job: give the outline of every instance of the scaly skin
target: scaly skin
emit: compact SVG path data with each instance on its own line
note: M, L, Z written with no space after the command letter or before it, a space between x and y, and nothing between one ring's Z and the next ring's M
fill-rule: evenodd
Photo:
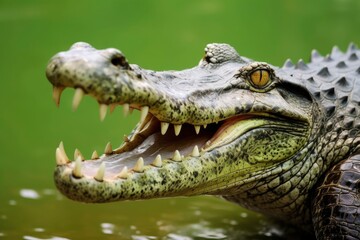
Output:
M59 103L62 90L68 87L75 88L74 105L75 110L84 94L92 95L100 103L100 114L103 119L108 106L123 105L126 113L132 108L141 110L142 116L138 125L120 148L113 149L108 144L104 154L85 161L79 152L76 161L69 162L62 144L56 149L57 167L55 173L55 181L59 190L69 198L85 202L100 202L207 194L218 195L246 207L292 223L311 232L315 230L318 239L334 239L339 236L331 234L331 229L340 229L340 236L351 236L355 239L360 238L360 210L346 212L346 217L335 210L325 214L332 222L326 227L322 212L334 200L337 205L342 203L333 198L345 196L342 191L337 191L328 179L329 168L335 166L340 175L351 160L353 175L345 174L342 181L337 181L337 187L348 181L357 183L360 170L358 159L360 121L358 117L360 98L360 53L354 45L350 45L347 53L342 53L335 47L330 55L323 57L313 50L311 63L307 64L300 60L295 66L288 60L282 69L242 57L228 44L209 44L205 50L205 56L195 68L185 70L157 72L143 69L136 65L129 64L122 53L115 49L98 50L85 43L75 43L69 51L57 54L50 61L46 73L49 80L54 85L54 100ZM359 207L359 184L354 184L346 191L354 199L350 206ZM329 197L321 197L326 189L335 193ZM174 131L166 128L174 126Z

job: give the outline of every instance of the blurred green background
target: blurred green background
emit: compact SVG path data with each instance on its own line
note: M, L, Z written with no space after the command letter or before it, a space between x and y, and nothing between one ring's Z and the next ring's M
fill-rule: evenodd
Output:
M121 49L131 63L136 63L145 68L160 70L189 68L197 64L202 56L205 45L211 42L225 42L235 47L241 55L280 66L286 58L307 60L310 52L314 47L324 54L328 53L335 44L345 50L350 41L360 44L360 1L356 0L280 1L232 0L166 1L96 0L62 1L34 0L0 0L0 45L1 55L0 66L1 88L0 101L2 106L0 120L0 239L175 239L179 240L198 239L285 239L290 238L284 232L284 227L264 217L213 197L182 198L94 205L81 204L64 198L54 188L52 175L55 164L55 149L62 139L69 155L78 147L88 158L94 149L102 152L107 142L111 141L113 146L120 145L123 134L128 134L139 118L138 112L124 119L120 108L102 122L98 121L98 104L87 96L76 112L72 112L71 105L73 90L65 90L59 110L52 101L52 89L44 74L48 59L59 51L68 49L75 41L87 41L97 48L115 47Z

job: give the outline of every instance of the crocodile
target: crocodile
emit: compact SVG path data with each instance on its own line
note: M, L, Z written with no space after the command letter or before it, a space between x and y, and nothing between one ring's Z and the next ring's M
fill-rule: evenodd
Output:
M135 64L130 64L122 52L114 48L99 50L84 42L77 42L67 51L60 52L50 59L46 71L46 76L53 86L53 98L58 106L64 88L75 88L72 106L76 111L84 95L90 95L99 103L100 119L104 119L108 112L121 105L126 116L134 110L140 110L140 121L119 147L113 148L109 142L101 156L95 151L87 161L79 150L75 149L74 160L70 161L61 142L55 152L57 165L54 175L55 183L60 192L72 200L93 203L181 196L216 195L247 208L280 219L309 232L318 239L360 239L360 50L352 42L344 53L336 45L329 54L323 56L314 49L308 63L300 59L295 65L289 58L281 68L241 56L228 44L215 43L206 45L205 54L198 65L192 68L179 71L156 71L144 69Z

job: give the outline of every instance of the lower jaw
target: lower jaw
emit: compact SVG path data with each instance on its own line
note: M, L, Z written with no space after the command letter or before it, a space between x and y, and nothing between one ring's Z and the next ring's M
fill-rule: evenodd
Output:
M199 157L206 152L210 152L213 149L229 143L247 131L261 125L266 124L266 120L257 116L243 115L245 116L236 116L222 122L218 123L209 124L206 129L201 131L197 135L192 124L183 124L181 132L177 137L173 131L167 131L164 135L160 133L159 121L156 119L149 121L148 128L143 128L133 135L140 135L146 130L146 134L140 142L135 144L131 142L125 143L125 147L121 147L108 154L104 154L98 159L85 161L81 165L81 176L94 177L97 175L102 164L106 166L102 178L111 179L115 179L119 177L119 174L126 170L132 172L142 172L146 166L159 167L170 162L177 162L186 161L187 159ZM76 162L70 163L70 168L76 169ZM127 174L121 176L126 178ZM124 152L124 148L129 148L125 151Z

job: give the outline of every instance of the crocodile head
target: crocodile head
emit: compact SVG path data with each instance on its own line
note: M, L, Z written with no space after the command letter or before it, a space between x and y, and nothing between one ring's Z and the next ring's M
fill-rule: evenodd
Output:
M277 68L263 62L258 62L242 57L228 44L209 44L205 49L205 55L196 67L180 71L167 71L159 72L143 69L136 65L128 63L124 55L117 49L98 50L86 43L76 43L67 51L58 53L50 60L46 72L47 77L53 86L53 95L55 102L59 104L61 93L65 88L75 88L73 107L77 108L83 95L90 95L99 103L101 120L105 117L108 107L122 106L125 114L134 109L141 111L141 120L120 147L113 149L109 143L102 155L95 154L86 161L80 152L75 153L74 161L69 160L61 143L56 150L57 166L55 172L55 184L63 194L72 199L85 202L103 202L176 196L187 196L203 194L220 195L230 198L235 195L246 195L247 190L256 188L264 192L271 187L269 183L291 168L309 143L309 138L313 120L313 103L310 96L294 76L288 74L281 68Z

